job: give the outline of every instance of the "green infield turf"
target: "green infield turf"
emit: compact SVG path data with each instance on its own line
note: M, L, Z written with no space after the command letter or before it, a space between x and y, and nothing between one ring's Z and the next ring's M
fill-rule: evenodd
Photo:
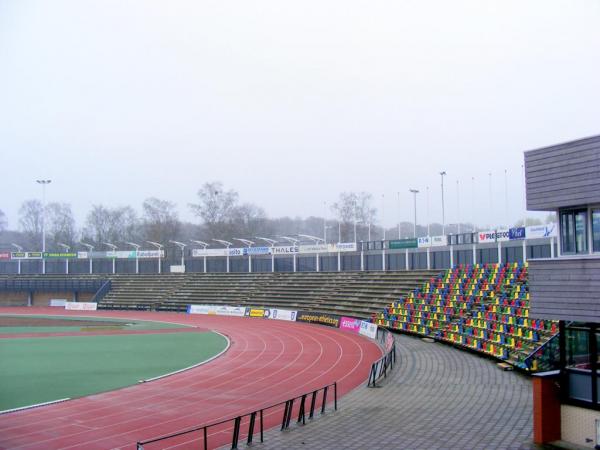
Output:
M141 380L158 376L190 366L206 360L225 349L227 342L225 338L213 332L187 332L181 333L146 334L142 335L114 335L0 339L0 411L66 398L71 398L88 395L131 385Z

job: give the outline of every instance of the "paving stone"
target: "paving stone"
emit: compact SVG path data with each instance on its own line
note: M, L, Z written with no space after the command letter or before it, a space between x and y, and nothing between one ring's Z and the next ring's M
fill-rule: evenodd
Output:
M532 388L530 378L517 372L505 372L498 369L493 361L439 343L431 344L410 336L396 335L398 363L387 379L383 380L379 389L359 388L340 399L338 411L308 422L305 426L294 426L288 431L271 430L265 433L265 442L253 444L252 448L269 449L395 449L475 449L536 449L532 442Z

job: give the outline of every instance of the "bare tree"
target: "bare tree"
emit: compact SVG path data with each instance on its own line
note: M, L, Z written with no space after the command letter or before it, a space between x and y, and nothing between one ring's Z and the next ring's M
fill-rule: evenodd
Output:
M1 209L0 211L0 232L2 232L6 229L7 225L7 222L5 214Z
M181 223L178 218L178 214L176 210L176 204L172 202L152 197L145 200L142 205L143 211L143 231L145 239L158 242L163 242L172 239L178 239L181 228Z
M66 203L49 203L46 208L46 230L51 243L55 245L60 242L72 246L76 240L76 225L70 205Z
M207 238L220 238L227 237L230 228L234 218L234 213L237 206L239 194L233 190L225 191L222 183L217 181L212 181L204 184L198 192L199 203L189 205L195 215L202 219Z
M41 247L41 240L43 216L43 204L38 200L28 200L23 202L19 210L19 222L20 228L23 233L23 241L27 247L33 249Z
M234 208L232 212L231 232L237 236L251 238L258 235L267 235L272 234L268 222L267 217L263 209L251 203L246 203Z
M107 208L101 205L94 205L92 209L88 214L83 232L84 239L97 245L106 242L114 243L133 240L137 238L139 229L137 217L134 210L130 206L113 208Z
M347 241L353 239L353 234L352 229L355 223L364 225L373 224L375 220L376 209L372 205L372 194L365 192L344 192L339 195L339 200L332 205L332 209L342 225L342 239Z

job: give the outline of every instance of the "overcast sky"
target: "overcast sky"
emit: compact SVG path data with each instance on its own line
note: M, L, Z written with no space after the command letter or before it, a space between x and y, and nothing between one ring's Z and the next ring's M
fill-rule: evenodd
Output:
M373 193L380 215L384 193L386 225L413 218L411 188L430 189L430 220L441 221L440 170L446 170L446 223L457 222L456 179L460 180L460 218L464 221L511 223L523 216L521 167L525 150L600 133L600 1L508 0L280 1L52 1L0 0L0 208L7 214L10 228L17 228L18 208L23 200L42 197L36 178L51 179L47 200L71 203L80 222L92 204L115 206L131 204L138 210L144 198L153 196L177 202L182 220L193 220L187 204L196 200L196 192L205 181L220 180L240 193L241 199L264 207L270 217L322 215L341 191L367 191ZM419 223L425 223L425 194L419 194ZM509 212L506 218L504 170L508 171ZM492 213L488 199L490 171L493 195Z

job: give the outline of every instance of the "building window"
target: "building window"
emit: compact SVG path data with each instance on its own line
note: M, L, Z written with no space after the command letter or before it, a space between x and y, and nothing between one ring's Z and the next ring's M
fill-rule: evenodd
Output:
M600 252L600 209L592 209L592 230L593 252Z
M587 209L578 209L576 210L564 210L560 212L561 247L562 254L570 254L587 253Z

